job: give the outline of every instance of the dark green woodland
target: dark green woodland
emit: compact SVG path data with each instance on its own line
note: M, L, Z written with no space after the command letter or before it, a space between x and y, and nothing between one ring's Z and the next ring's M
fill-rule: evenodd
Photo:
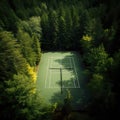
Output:
M104 120L120 118L120 0L0 0L0 119L3 120ZM87 81L86 87L87 86L90 92L90 101L84 110L77 111L66 109L70 107L69 99L66 98L67 104L61 106L62 110L57 112L58 108L54 105L50 106L43 104L40 93L36 92L36 86L34 77L37 70L36 69L39 64L41 57L41 53L45 51L77 51L81 55L83 63L85 69L84 71Z

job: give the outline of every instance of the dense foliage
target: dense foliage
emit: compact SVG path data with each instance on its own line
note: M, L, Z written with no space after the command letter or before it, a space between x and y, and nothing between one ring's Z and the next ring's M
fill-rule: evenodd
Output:
M21 119L28 120L51 119L52 109L50 113L49 107L41 106L42 102L35 88L36 78L36 67L39 63L41 55L41 50L76 50L81 54L85 68L86 74L88 81L88 86L91 92L91 99L89 105L85 110L95 119L106 119L118 116L119 118L120 104L119 105L120 97L120 77L119 73L120 67L120 36L119 38L120 30L120 1L118 0L70 0L26 0L0 0L0 118L3 120L23 120Z

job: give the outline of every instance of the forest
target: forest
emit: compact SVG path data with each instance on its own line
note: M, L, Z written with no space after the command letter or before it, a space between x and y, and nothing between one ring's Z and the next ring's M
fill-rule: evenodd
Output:
M51 0L0 0L0 119L3 120L99 120L120 118L120 93L120 51L120 13L119 15L120 7L120 0ZM39 64L41 57L42 51L77 51L82 57L83 64L85 69L84 71L87 78L87 85L92 96L90 102L86 108L82 111L77 111L77 113L84 114L90 118L64 117L68 115L67 110L65 115L56 113L55 109L57 109L55 105L51 106L47 106L42 103L41 97L40 93L36 93L36 89L37 67Z

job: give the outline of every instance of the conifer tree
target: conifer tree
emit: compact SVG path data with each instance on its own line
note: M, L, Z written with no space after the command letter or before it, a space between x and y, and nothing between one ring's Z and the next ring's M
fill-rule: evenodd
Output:
M58 19L57 12L55 10L51 10L49 14L49 26L50 32L49 30L50 34L50 41L48 42L52 43L52 45L54 48L55 50L57 48L58 44L57 45L58 37Z
M63 50L64 47L65 49L67 44L66 37L66 24L64 19L61 15L60 17L59 22L59 31L58 35L59 39L58 38L59 45L59 49Z
M69 8L67 8L66 11L65 19L66 23L66 40L67 42L66 49L70 49L72 46L71 41L72 43L72 27L73 23L72 22L72 18Z
M1 70L0 78L1 76L0 85L0 93L1 91L0 100L0 118L2 119L6 119L21 120L19 119L33 120L38 114L35 113L40 111L39 110L37 104L41 105L40 104L40 102L38 101L34 104L33 99L34 101L34 95L36 94L34 90L35 89L35 85L33 79L33 77L30 72L28 68L28 64L26 60L21 53L20 47L17 42L17 41L12 34L12 33L4 31L2 32L0 32L0 40L1 38L0 47L0 61L2 65L0 65L0 72ZM32 106L32 110L30 109ZM33 112L35 112L34 114L33 116ZM35 106L36 104L36 108Z
M23 53L24 58L26 58L27 62L32 66L34 66L35 62L36 62L35 53L32 47L33 43L33 41L29 34L26 32L21 31L23 30L19 30L17 36L18 41L21 47L22 55Z
M35 64L38 65L40 61L41 53L41 48L39 40L36 35L33 34L33 38L32 36L33 42L33 46L32 44L33 48L33 49L36 55L35 54L36 59Z

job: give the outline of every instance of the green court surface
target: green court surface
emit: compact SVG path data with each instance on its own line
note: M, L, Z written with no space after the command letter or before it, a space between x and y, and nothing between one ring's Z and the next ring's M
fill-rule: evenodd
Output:
M79 54L75 52L46 52L42 54L41 61L40 61L38 73L37 78L37 89L40 93L42 97L42 99L45 103L46 104L52 104L58 102L62 104L66 96L67 92L67 90L69 90L72 96L72 99L71 104L74 109L82 109L87 105L88 99L88 98L85 79L81 62L81 58Z

